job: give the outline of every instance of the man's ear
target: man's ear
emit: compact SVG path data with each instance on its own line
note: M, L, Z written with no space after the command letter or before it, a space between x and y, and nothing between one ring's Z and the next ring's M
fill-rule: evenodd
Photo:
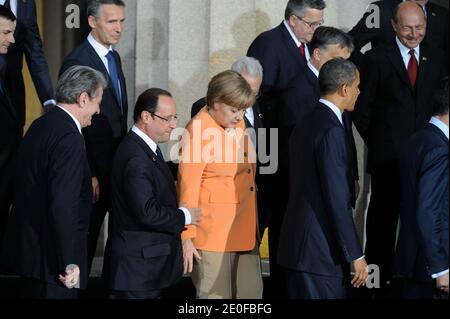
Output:
M340 96L342 97L346 97L348 95L349 87L347 84L345 84L341 86L338 91Z
M85 92L82 93L78 96L77 101L80 106L81 107L83 108L86 104L87 99L89 98L87 93Z
M93 16L89 16L88 19L88 23L91 29L95 29L96 27L96 18Z
M295 22L296 18L294 15L291 15L288 20L288 23L291 28L294 28L296 24Z

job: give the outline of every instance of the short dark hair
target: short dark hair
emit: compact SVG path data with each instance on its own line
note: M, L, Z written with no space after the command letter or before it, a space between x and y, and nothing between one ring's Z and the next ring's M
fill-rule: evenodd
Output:
M324 64L320 71L319 78L319 83L321 96L323 96L334 93L341 87L344 85L351 85L356 79L356 74L357 68L354 63L350 61L343 58L336 58L331 60Z
M123 0L92 0L88 3L87 12L87 17L92 16L96 18L98 18L100 9L102 5L113 5L125 7L125 4Z
M293 15L299 15L300 17L304 17L305 11L307 9L312 9L323 10L326 8L326 4L324 0L289 0L285 12L285 19L287 20Z
M324 26L320 26L322 27L317 28L315 32L309 45L310 52L314 52L315 49L318 48L322 50L326 50L327 46L339 44L341 48L348 48L351 54L354 49L354 45L351 36L339 29L332 27Z
M441 80L438 86L434 91L433 98L434 107L433 108L433 114L436 115L441 116L449 114L449 77L447 76Z
M14 22L16 21L16 17L12 11L8 8L2 5L0 5L0 17L4 18L10 21Z
M150 88L142 93L138 98L135 105L134 114L134 121L137 122L140 120L142 111L146 111L150 113L156 113L159 99L159 96L165 96L172 97L171 93L165 90L158 88Z

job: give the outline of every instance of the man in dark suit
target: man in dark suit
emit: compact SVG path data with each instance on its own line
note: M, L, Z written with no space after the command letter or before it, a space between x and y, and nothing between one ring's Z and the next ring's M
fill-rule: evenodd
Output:
M429 123L409 140L401 157L402 197L400 232L395 259L395 272L406 279L403 295L404 298L430 299L444 292L448 300L449 268L449 146L449 81L447 77L435 94L434 115Z
M16 17L16 27L14 35L16 44L12 45L7 55L7 67L5 77L6 87L10 95L11 100L19 117L21 133L22 133L26 118L25 99L25 87L22 73L24 56L27 63L38 96L43 106L47 106L55 104L51 78L49 74L47 62L42 47L42 43L37 22L35 0L29 0L25 1L19 0L0 0L0 4L9 7Z
M353 63L340 58L328 61L321 69L319 79L321 99L310 115L296 126L291 136L290 159L292 175L288 208L282 225L278 255L278 262L285 270L288 298L315 299L335 299L347 297L347 286L361 287L368 277L367 266L353 220L350 189L353 182L348 169L351 160L350 149L342 118L343 111L352 111L359 92L359 72ZM354 266L355 276L350 280L350 262Z
M360 51L366 44L371 43L372 49L382 45L390 45L394 39L396 35L391 23L391 20L396 7L405 0L385 0L373 2L367 11L349 33L353 37L356 49L352 58L360 64L364 62ZM426 15L427 29L423 44L431 48L438 48L448 53L449 45L449 36L448 32L449 24L449 13L447 9L427 0L411 0L421 5Z
M263 69L259 61L251 57L243 57L234 62L230 69L242 75L249 84L256 96L259 96L260 88L263 78ZM245 126L249 131L257 151L258 151L258 137L262 137L264 139L266 135L264 130L263 116L260 110L259 104L257 101L252 107L247 109L244 115ZM264 196L264 190L267 182L265 176L261 174L258 169L255 178L258 190L257 198L258 202L258 221L259 239L261 239L268 224L266 210L268 196ZM206 107L206 98L204 97L197 101L192 105L191 114L192 119L205 105ZM262 163L258 162L258 168L261 167Z
M308 46L314 32L323 22L326 3L322 0L289 0L285 12L285 18L279 26L262 33L253 41L248 50L247 55L256 58L264 68L264 77L258 101L263 115L266 128L279 128L279 110L281 103L281 93L295 75L302 71L310 57L310 52ZM272 195L266 207L268 216L269 227L270 279L269 290L277 297L282 298L285 288L281 286L282 280L282 272L276 264L276 258L280 228L287 201L288 194L282 186L284 181L278 172L267 177L269 187L265 190ZM268 130L267 141L282 142L283 137L271 135ZM267 150L276 148L272 145L268 145ZM272 158L276 157L279 153L268 155Z
M311 53L311 57L304 69L290 81L287 87L282 93L281 99L282 103L279 109L280 115L280 136L282 136L279 144L280 150L280 154L288 154L289 150L289 141L292 130L295 124L305 118L316 106L320 98L319 83L318 79L320 70L325 63L334 58L340 57L348 59L354 48L351 38L344 32L338 29L331 27L319 27L315 32L309 46ZM354 205L359 193L357 156L355 143L352 130L352 122L350 112L343 112L343 119L348 138L352 146L351 151L351 156L352 160L350 168L355 182L351 188ZM288 185L289 175L289 159L286 155L280 158L280 169Z
M31 285L35 294L26 297L52 299L72 299L77 297L77 290L71 288L86 288L88 275L87 264L87 234L92 203L92 193L91 178L81 128L91 124L91 117L100 111L99 107L106 81L101 73L90 68L80 66L76 66L66 71L61 77L57 85L56 96L58 103L54 109L34 122L25 136L19 149L15 179L15 197L5 238L5 243L1 260L4 265L27 280L27 290Z
M89 232L89 268L95 255L98 237L106 212L110 210L111 205L110 190L110 176L114 154L120 142L127 132L127 117L128 109L125 79L122 69L120 55L111 48L120 41L125 17L125 3L121 0L94 0L89 3L88 10L88 21L92 31L86 40L77 48L66 57L61 68L60 73L64 72L69 67L75 65L85 65L93 68L103 73L108 80L108 86L105 90L101 106L102 112L98 115L94 116L92 125L83 131L86 143L86 148L92 176L92 183L94 194L94 204Z
M368 172L371 176L371 197L368 211L366 228L367 240L365 252L369 262L380 267L382 285L390 280L399 211L401 189L399 171L400 171L399 160L400 151L410 136L425 126L432 114L432 91L441 77L443 54L438 48L430 49L421 45L426 30L424 11L416 3L407 1L398 6L394 15L393 24L397 37L391 45L377 47L366 55L365 69L362 75L360 95L353 114L353 120L368 148Z
M200 217L198 209L179 208L175 186L170 171L165 162L158 144L168 142L172 130L177 126L176 104L170 93L160 89L153 88L142 93L136 103L134 114L135 125L118 148L114 161L112 173L112 217L110 242L111 256L109 270L109 287L111 291L110 297L114 299L153 299L160 298L162 289L172 285L181 279L183 274L183 260L180 234L186 225L198 223Z
M4 84L4 72L6 68L6 61L5 57L11 44L14 43L15 15L7 8L0 5L0 247L6 226L10 208L13 198L12 185L16 151L20 140L19 123L16 112L9 98L8 93Z

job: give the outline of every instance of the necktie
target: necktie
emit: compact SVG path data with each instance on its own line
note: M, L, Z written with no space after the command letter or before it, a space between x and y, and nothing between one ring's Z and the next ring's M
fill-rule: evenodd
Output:
M304 42L303 44L302 42L299 48L300 53L302 57L306 60L305 46Z
M164 162L165 162L163 155L160 148L159 147L158 145L157 147L156 154L161 161Z
M11 9L10 4L10 0L6 0L4 4L4 8L5 7L9 9Z
M415 87L417 78L417 74L418 64L415 56L415 52L412 48L409 52L410 56L411 56L408 65L407 70L411 85L413 86L411 87Z
M119 79L117 66L112 51L109 51L109 52L106 56L108 63L109 73L111 81L117 97L119 101L119 107L122 108L122 101L119 83Z

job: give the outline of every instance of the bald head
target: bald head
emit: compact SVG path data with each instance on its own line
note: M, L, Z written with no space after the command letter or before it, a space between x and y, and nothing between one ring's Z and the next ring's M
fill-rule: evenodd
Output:
M425 14L421 6L414 1L407 1L398 5L394 13L392 24L396 34L402 44L411 49L416 48L424 39L426 31L426 21Z

